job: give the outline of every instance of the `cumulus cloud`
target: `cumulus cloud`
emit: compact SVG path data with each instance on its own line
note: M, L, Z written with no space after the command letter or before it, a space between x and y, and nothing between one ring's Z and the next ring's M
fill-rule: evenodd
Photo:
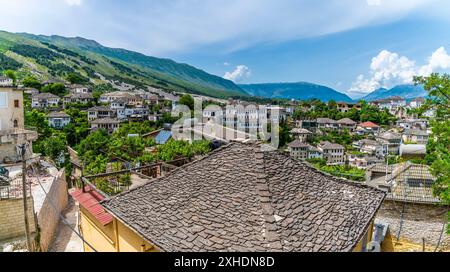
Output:
M400 56L399 54L385 50L381 51L377 56L372 59L369 72L370 76L366 78L364 75L360 74L347 92L351 94L369 93L379 88L389 88L395 85L402 84L408 84L412 83L414 76L428 76L435 71L450 69L450 57L444 47L440 47L429 57L427 63L421 66L416 65L416 62L404 56Z
M225 79L230 80L236 83L240 82L245 79L251 76L251 71L247 66L243 65L238 65L234 71L230 72L226 72L226 74L222 77Z
M66 0L66 3L70 6L80 6L82 4L82 0Z

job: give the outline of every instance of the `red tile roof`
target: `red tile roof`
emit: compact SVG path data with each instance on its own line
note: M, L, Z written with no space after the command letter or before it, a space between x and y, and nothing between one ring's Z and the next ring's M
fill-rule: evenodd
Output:
M71 196L77 201L78 201L81 206L87 210L104 226L105 226L112 222L113 216L110 214L101 206L100 202L106 198L94 189L89 186L85 186L85 192L83 192L81 188L71 193Z
M358 125L361 127L374 128L379 127L378 125L374 123L369 121L370 122L365 122Z

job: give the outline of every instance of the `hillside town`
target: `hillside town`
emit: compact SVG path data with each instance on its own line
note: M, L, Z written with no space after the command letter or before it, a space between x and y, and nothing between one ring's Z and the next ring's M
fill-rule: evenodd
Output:
M98 86L56 81L40 82L35 78L19 83L14 78L0 77L0 182L0 248L4 251L106 251L110 252L203 251L449 251L450 241L446 231L448 208L432 190L437 178L427 163L429 142L433 134L430 125L437 111L421 98L407 100L397 97L367 102L361 101L355 103L287 100L262 105L238 99L214 99L196 95L172 93L166 90L152 88L119 90L110 85L99 92ZM188 133L199 134L195 141L177 135L179 117L172 112L180 105L192 111L196 102L201 100L202 116L187 118L196 125ZM279 145L275 148L266 145L274 138L273 132L279 132ZM260 131L270 123L269 135L251 134ZM205 130L212 125L221 127L217 130ZM233 138L223 137L230 132Z

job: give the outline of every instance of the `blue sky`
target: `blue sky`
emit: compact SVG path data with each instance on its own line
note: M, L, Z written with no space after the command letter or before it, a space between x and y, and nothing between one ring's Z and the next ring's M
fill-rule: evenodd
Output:
M440 0L277 0L139 0L129 1L107 0L0 0L0 29L15 32L25 32L50 35L79 36L96 40L107 46L124 48L159 57L171 58L177 61L188 63L209 72L240 83L285 82L306 81L322 84L357 97L381 87L391 87L397 84L410 83L413 75L427 75L432 72L450 71L450 17L446 11L450 10L450 1Z

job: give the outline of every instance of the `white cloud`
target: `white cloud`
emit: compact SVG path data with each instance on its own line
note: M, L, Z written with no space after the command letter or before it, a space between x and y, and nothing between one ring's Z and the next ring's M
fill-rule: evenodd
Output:
M223 65L225 66L229 66L231 64L228 62L224 62Z
M230 72L226 72L226 74L222 77L224 78L232 81L238 83L236 82L240 82L245 79L251 76L251 71L247 66L243 65L238 65L234 71Z
M423 75L426 76L437 70L444 69L449 69L450 67L450 57L444 47L440 47L440 48L436 50L428 60L428 64L421 67L419 71L419 75Z
M422 66L417 66L415 61L411 60L404 56L385 50L381 51L377 56L373 58L370 67L370 77L367 78L363 75L359 75L348 91L349 94L369 93L379 88L389 88L399 84L408 84L412 83L414 76L428 76L432 73L441 70L450 69L450 57L447 53L444 47L441 47L434 52L433 52L427 63Z
M380 6L381 4L381 0L366 0L368 5L371 6Z
M65 0L68 5L71 6L80 6L82 4L82 0Z
M29 32L43 34L56 34L68 36L81 36L95 39L102 43L114 47L125 47L145 53L159 56L202 49L212 45L217 53L230 52L267 43L277 43L340 32L371 25L382 24L400 20L417 11L426 11L431 6L438 6L443 10L450 5L447 0L396 0L382 1L381 8L371 8L365 0L283 0L211 0L207 1L189 0L155 1L141 0L127 1L93 0L88 1L78 0L16 0L12 1L0 0L2 7L0 11L1 29L16 32ZM379 0L370 0L370 4L377 4ZM81 5L84 9L72 9L77 5Z

